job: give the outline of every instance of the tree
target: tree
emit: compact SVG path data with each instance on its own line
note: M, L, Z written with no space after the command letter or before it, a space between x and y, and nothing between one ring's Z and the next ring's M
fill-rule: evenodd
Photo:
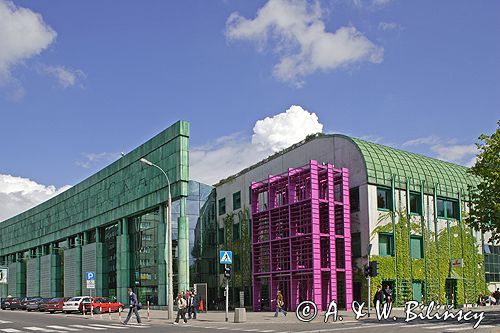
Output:
M477 157L475 164L468 172L481 178L476 190L472 193L471 202L472 202L470 216L468 219L469 223L478 230L492 233L491 241L500 242L500 121L497 121L497 131L490 136L482 134L479 138L482 142L476 145L480 151Z

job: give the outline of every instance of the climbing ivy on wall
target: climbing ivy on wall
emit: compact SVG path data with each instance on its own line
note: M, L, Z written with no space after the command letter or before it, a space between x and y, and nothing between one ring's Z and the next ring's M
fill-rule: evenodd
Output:
M239 287L242 291L245 286L252 286L251 257L252 250L251 245L251 236L249 232L250 228L250 213L248 207L244 207L236 214L233 212L227 214L223 219L225 231L225 238L227 246L225 245L220 245L218 250L229 250L233 251L233 260L235 255L239 256L240 260L241 269L236 273L233 268L232 277L232 282L233 287ZM240 225L240 239L236 240L233 239L233 225L235 221L237 217Z
M409 222L406 212L396 211L381 215L377 226L372 232L371 237L378 237L378 233L393 233L393 226L391 222L381 225L382 221L392 220L394 213L395 225L395 237L394 256L371 256L370 260L379 262L378 269L379 276L371 279L373 288L370 300L372 301L377 285L382 285L383 281L394 281L397 273L397 286L393 289L397 305L401 305L405 300L413 299L413 293L412 282L422 282L424 286L423 294L426 302L433 300L442 304L446 304L446 279L450 277L457 279L456 300L457 304L463 304L465 298L468 303L474 303L479 294L484 294L486 290L484 270L484 259L477 246L477 239L472 235L470 227L463 223L461 227L457 220L446 220L446 227L442 229L438 228L437 238L435 232L434 221L421 221L421 216L410 216ZM424 247L424 258L412 259L410 255L410 235L418 235L423 237ZM463 266L451 269L450 260L462 258ZM359 280L366 285L366 278L358 276ZM365 285L361 290L367 290Z

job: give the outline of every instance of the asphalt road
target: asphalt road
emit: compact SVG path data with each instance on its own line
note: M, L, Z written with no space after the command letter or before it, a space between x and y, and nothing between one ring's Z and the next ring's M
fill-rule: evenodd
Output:
M475 332L479 333L500 332L500 311L493 311L485 313L485 317L481 324L475 331L472 327L473 323L458 323L452 320L446 321L415 320L410 323L404 323L404 318L399 318L395 321L378 321L374 318L357 321L336 322L322 323L324 322L300 323L291 312L287 317L272 318L273 320L241 324L218 322L190 321L187 325L183 324L175 325L165 320L153 320L141 326L136 325L134 318L129 325L123 326L116 319L109 321L105 315L101 320L99 316L93 318L85 317L79 315L70 315L17 311L10 311L0 311L0 332L12 333L29 332L51 332L55 333L68 332L94 332L111 333L119 331L140 332L173 332L196 333L245 332L272 333L291 332L299 333L356 332L393 333L407 332L411 333L422 332L436 333L453 332Z

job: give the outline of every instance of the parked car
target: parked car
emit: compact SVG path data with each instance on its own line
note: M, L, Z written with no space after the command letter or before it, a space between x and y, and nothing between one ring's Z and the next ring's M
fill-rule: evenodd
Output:
M9 308L10 307L10 303L12 299L11 295L10 297L4 298L1 299L0 304L0 308L3 310L5 310Z
M53 298L49 300L41 305L42 311L46 311L52 313L58 312L62 312L63 310L64 302L68 301L70 298L68 297L64 298L58 297L60 298Z
M108 313L111 309L111 312L117 312L124 309L124 305L117 301L108 298L102 297L94 297L91 299L86 300L82 303L85 308L85 312L90 312L92 308L95 314L104 313Z
M7 307L6 308L6 309L15 310L22 309L22 306L21 299L17 297L13 297L15 298L11 298Z
M39 299L39 297L25 297L21 299L21 309L23 310L27 310L27 305L30 301L35 299Z
M42 298L42 300L39 305L39 311L42 312L46 311L45 304L51 300L53 299L51 298Z
M41 298L30 298L23 307L25 307L28 312L34 311L38 311L40 308L40 304L42 300Z
M77 312L81 312L83 307L82 302L85 300L90 300L90 296L77 296L79 297L74 297L69 299L68 301L64 302L63 308L63 312L66 313Z

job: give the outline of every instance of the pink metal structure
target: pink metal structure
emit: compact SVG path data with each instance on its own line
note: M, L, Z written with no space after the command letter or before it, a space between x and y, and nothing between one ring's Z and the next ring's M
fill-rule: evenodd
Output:
M252 183L251 188L252 197L253 307L255 311L275 309L276 305L274 300L278 289L282 290L288 310L294 311L300 302L307 300L315 302L319 310L326 310L331 300L336 300L340 308L350 309L352 301L352 277L348 169L335 169L331 164L319 165L317 161L312 160L308 165L298 168L289 169L287 173L275 176L269 176L267 180Z

